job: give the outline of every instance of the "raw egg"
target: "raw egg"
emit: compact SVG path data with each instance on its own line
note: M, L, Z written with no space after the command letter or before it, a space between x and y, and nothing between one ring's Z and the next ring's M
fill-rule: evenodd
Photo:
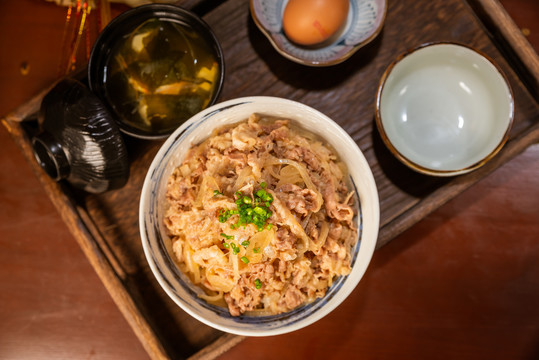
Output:
M283 28L286 35L291 41L300 45L310 46L322 43L336 35L343 27L347 19L349 8L349 0L290 0L286 6L283 15Z

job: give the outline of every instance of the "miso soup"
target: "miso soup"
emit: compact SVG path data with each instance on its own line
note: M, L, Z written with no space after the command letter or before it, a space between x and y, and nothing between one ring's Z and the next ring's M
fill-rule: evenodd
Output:
M221 71L215 51L191 28L186 24L154 18L146 21L124 37L112 51L106 69L105 96L123 123L135 129L154 134L168 134L186 120L209 105L213 98L217 89Z

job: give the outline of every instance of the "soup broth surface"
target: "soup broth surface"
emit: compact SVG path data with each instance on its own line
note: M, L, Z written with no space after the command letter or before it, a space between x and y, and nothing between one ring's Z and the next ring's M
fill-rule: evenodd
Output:
M155 134L167 133L176 128L186 120L206 107L213 98L220 71L215 52L194 30L185 24L159 19L150 19L125 36L113 50L107 64L105 88L106 96L114 110L125 124L136 129Z

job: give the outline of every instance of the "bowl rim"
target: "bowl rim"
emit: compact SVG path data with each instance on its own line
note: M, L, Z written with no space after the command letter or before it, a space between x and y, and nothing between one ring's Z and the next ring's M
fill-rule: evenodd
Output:
M384 5L379 25L372 34L360 42L350 47L348 51L340 57L322 61L311 61L294 55L288 52L277 43L272 32L263 25L255 10L254 2L258 0L249 0L251 17L258 28L266 37L277 52L284 57L294 62L311 67L325 67L340 64L348 59L357 52L357 51L371 42L380 34L384 26L387 13L388 4L388 0L381 0Z
M424 43L403 52L396 57L385 70L380 79L377 91L375 103L375 121L380 135L384 143L393 155L408 167L422 174L444 177L454 176L464 174L480 168L495 156L503 147L509 138L514 122L514 94L507 77L504 73L499 65L488 55L482 51L466 44L453 41L436 41ZM446 170L440 170L434 169L418 164L401 153L393 144L390 140L384 128L381 112L381 99L387 80L394 69L403 59L425 48L437 46L445 46L447 45L461 47L470 51L483 58L492 65L503 81L507 88L509 95L509 102L510 112L507 127L502 138L496 147L488 154L478 161L460 169Z
M211 106L216 103L222 90L225 78L225 67L224 54L220 43L217 37L209 25L199 16L193 12L177 5L164 3L151 3L132 8L122 13L110 21L101 32L98 36L91 50L88 62L87 71L88 84L90 89L104 104L114 118L121 132L136 138L149 140L164 139L171 135L178 128L174 128L165 133L159 134L153 134L133 127L125 124L118 118L120 117L108 102L105 96L100 91L102 80L98 77L100 73L103 62L107 61L108 56L103 59L102 50L103 45L108 43L117 44L117 39L110 39L119 26L133 17L149 15L136 23L142 24L145 21L152 18L168 20L172 20L174 15L180 17L189 25L195 24L206 32L203 37L209 41L208 45L216 51L216 60L219 65L219 79L215 86L215 91L206 108Z
M380 215L378 192L372 171L362 152L357 144L340 125L323 113L307 105L289 99L267 96L252 96L229 100L210 107L194 116L177 129L175 133L167 139L153 159L145 178L141 193L139 208L139 227L144 253L153 274L167 295L181 308L193 317L209 326L225 332L246 336L265 336L283 334L305 327L317 321L328 314L340 305L353 291L363 277L372 258L378 238ZM344 134L355 144L354 155L360 155L361 168L366 166L370 173L361 177L368 185L368 191L370 199L360 205L362 215L366 208L369 215L366 219L370 221L366 232L364 227L367 222L362 220L360 224L362 230L358 235L357 249L355 255L358 259L355 264L350 275L342 277L343 283L349 280L348 285L338 288L336 292L339 296L330 297L324 306L320 306L313 312L295 321L276 328L262 329L253 328L243 329L234 328L226 324L218 324L196 312L196 308L183 302L174 292L167 279L163 278L158 268L157 260L153 259L150 242L146 233L147 229L145 217L147 210L152 202L152 193L157 185L151 179L162 164L167 154L174 154L170 150L180 139L183 132L191 131L191 128L213 114L236 106L261 101L274 101L291 103L299 109L303 109L320 115L325 121L329 120L328 124L335 127L339 136Z

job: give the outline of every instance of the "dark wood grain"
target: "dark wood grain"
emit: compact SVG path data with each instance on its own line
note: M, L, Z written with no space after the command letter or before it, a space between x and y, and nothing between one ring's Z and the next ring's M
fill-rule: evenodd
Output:
M341 65L329 68L305 68L279 56L249 18L247 2L238 0L228 0L212 11L199 5L206 21L211 25L221 42L227 66L226 81L220 100L242 96L261 95L279 96L296 100L321 110L342 125L360 146L373 170L381 199L382 225L379 242L381 246L515 156L538 138L537 127L539 112L537 104L502 52L488 35L483 26L466 2L457 0L438 2L391 1L384 30L377 39ZM468 175L452 179L437 179L417 174L406 168L391 156L382 143L373 125L374 95L381 73L398 54L422 43L441 40L462 42L480 49L498 62L510 80L516 99L516 118L510 141L502 153L487 167ZM165 352L173 358L213 358L242 339L224 334L200 324L183 312L169 300L153 279L143 255L138 234L138 205L140 188L147 169L160 144L126 138L131 160L131 179L123 189L97 196L63 190L40 173L39 177L46 190L119 307L151 356L158 358ZM38 100L26 104L6 118L13 120L35 110ZM26 140L17 127L12 133L32 162ZM338 319L344 320L346 316L342 312ZM83 242L94 239L95 243Z

